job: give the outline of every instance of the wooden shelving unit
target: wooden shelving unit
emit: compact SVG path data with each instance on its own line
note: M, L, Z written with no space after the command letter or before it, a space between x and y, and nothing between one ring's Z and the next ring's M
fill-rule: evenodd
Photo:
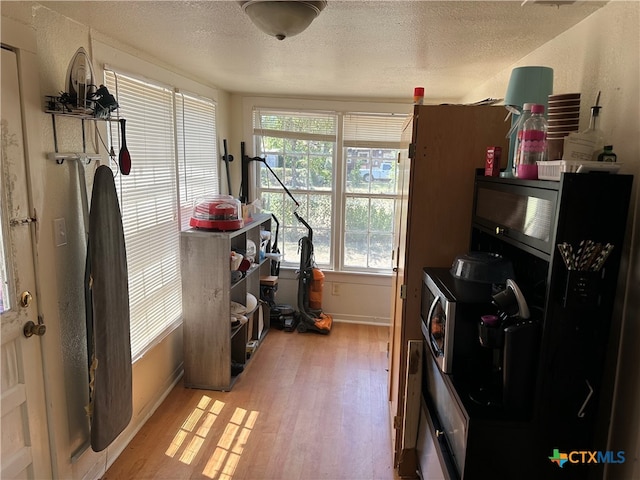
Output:
M269 316L267 311L260 323L260 302L257 308L245 314L249 321L238 326L231 326L231 301L246 305L247 292L260 299L260 276L270 274L270 260L260 255L261 231L271 231L271 216L264 214L254 215L252 221L239 230L230 232L214 232L193 229L181 232L180 239L183 306L184 383L187 387L226 391L230 390L249 360L247 344L250 340L261 341L269 330ZM232 250L245 251L249 239L257 246L256 261L241 280L231 284L230 255Z

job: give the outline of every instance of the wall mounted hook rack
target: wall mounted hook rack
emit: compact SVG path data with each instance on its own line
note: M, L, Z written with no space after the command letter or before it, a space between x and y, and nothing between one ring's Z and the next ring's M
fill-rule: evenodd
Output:
M46 155L49 160L55 160L57 164L63 164L65 160L79 160L87 164L88 164L95 160L98 161L102 160L102 155L98 154L76 153L65 153L51 152Z

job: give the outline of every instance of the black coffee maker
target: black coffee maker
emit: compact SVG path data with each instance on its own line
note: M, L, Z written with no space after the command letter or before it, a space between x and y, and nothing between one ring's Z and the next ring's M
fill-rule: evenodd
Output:
M492 303L496 309L496 314L482 316L478 328L480 346L493 350L493 363L490 372L486 372L486 378L476 392L471 393L471 398L478 404L503 410L506 415L518 417L526 416L531 410L537 355L539 328L537 322L531 320L528 306L524 296L514 280L508 278L505 289L492 296Z

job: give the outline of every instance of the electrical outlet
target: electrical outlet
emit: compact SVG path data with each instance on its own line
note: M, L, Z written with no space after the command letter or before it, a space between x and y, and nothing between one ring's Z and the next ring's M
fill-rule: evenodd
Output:
M54 234L55 244L57 247L66 245L67 243L66 223L64 218L54 219Z
M339 296L340 294L340 284L338 283L332 283L332 289L331 294L335 296Z

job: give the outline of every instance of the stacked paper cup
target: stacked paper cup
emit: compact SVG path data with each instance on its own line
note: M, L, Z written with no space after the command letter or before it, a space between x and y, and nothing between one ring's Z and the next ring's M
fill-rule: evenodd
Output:
M548 132L547 136L548 152L548 160L558 160L562 159L564 138L573 132L577 132L579 128L580 102L581 93L567 93L567 94L548 95Z

